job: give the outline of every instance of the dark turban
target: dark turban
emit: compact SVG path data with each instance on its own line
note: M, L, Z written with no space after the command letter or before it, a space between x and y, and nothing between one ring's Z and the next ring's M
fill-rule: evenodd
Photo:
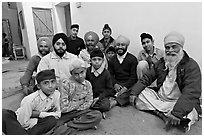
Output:
M66 45L67 47L68 45L68 39L66 34L64 33L58 33L54 35L52 42L52 43L54 47L55 42L61 38L64 42Z
M36 80L39 85L40 83L41 82L45 80L56 79L55 72L55 70L53 69L46 69L48 70L43 70L39 72L36 76Z
M103 30L103 31L107 29L111 32L112 32L112 31L108 24L105 24Z
M116 53L116 51L114 47L112 46L111 46L106 50L106 54L107 53L111 51L115 53Z
M95 48L90 54L90 58L97 57L99 57L104 58L104 54L103 53L99 48Z

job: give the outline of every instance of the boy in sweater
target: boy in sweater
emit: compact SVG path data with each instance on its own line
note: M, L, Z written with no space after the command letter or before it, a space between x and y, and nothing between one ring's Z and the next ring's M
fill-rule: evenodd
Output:
M110 102L109 98L112 97L114 97L114 91L111 78L109 71L102 67L102 64L104 60L104 55L102 51L99 49L97 48L93 50L90 55L91 61L92 66L87 69L87 72L86 79L91 82L93 88L93 92L94 102L92 105L92 109L94 109L98 110L102 112L109 111L110 107Z
M56 78L55 74L54 69L50 70L44 70L38 73L36 77L37 83L39 90L25 97L24 98L21 103L20 107L15 113L11 110L3 109L2 112L2 130L4 134L13 135L31 134L32 135L40 135L45 133L52 129L55 125L57 121L57 120L61 115L59 99L60 97L60 92L56 90Z

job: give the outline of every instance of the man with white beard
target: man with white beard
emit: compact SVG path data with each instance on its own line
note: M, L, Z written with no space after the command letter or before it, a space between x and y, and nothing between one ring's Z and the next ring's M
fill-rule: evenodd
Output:
M190 130L191 125L195 123L201 113L200 101L199 99L201 95L201 72L199 67L195 60L189 57L187 53L183 49L184 43L185 41L184 36L177 32L171 32L165 36L164 41L165 53L165 57L160 59L149 72L148 72L133 86L130 97L130 103L138 109L147 111L152 113L160 117L165 123L166 128L167 132L173 126L180 127L183 131ZM157 79L157 87L148 87L152 82Z

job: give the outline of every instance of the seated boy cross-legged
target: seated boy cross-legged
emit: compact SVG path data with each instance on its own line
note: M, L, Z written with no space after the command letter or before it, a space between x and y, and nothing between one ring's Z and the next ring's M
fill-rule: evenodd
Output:
M112 82L110 74L108 70L102 65L104 60L104 55L102 51L98 48L97 48L93 50L90 55L91 61L91 67L88 68L87 71L86 79L91 82L93 89L93 91L94 103L93 103L91 108L102 112L109 111L110 109L110 98L113 97L114 97L115 93Z
M35 92L23 98L21 102L20 108L15 112L11 110L3 109L2 112L2 130L4 134L13 135L20 135L24 134L39 135L43 134L49 131L54 127L57 122L57 120L61 115L59 97L60 99L60 92L56 90L56 78L55 74L54 69L50 70L44 70L38 73L36 77L37 85L39 89Z
M61 118L58 121L56 127L63 125L65 125L68 127L78 130L83 130L93 128L100 123L101 119L102 119L102 115L99 111L95 110L91 110L89 109L93 101L93 95L91 83L89 81L85 80L86 74L86 66L84 61L78 58L75 58L70 65L70 68L71 78L62 80L61 87L60 89L61 93L60 103L62 114Z

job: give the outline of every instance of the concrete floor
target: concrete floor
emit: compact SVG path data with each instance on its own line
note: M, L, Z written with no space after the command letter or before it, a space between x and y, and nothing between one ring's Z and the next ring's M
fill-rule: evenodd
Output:
M103 119L98 126L98 130L91 130L81 131L76 134L81 135L202 135L202 119L201 119L194 125L192 127L190 131L184 133L179 130L174 128L168 132L167 132L162 128L164 128L164 124L162 120L155 116L145 112L139 111L131 106L123 107L119 107L117 106L113 108L113 109L106 113L106 119ZM4 89L2 93L2 108L10 109L15 111L18 108L23 97L23 95L20 89L19 84L19 79L26 67L28 63L28 61L27 61L21 60L23 61L13 61L2 65L2 84L2 89ZM14 90L17 89L19 90Z

